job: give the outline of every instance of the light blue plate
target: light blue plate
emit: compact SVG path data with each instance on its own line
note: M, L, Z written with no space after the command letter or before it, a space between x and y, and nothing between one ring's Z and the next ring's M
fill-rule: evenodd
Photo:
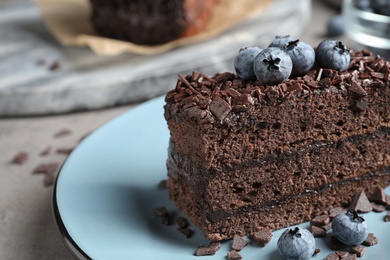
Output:
M145 103L115 118L92 133L72 152L63 165L58 176L54 192L54 210L56 221L67 246L77 259L148 259L181 260L196 258L193 254L198 245L207 245L208 243L202 236L199 230L194 227L195 235L187 240L176 229L175 223L168 227L163 226L160 219L154 216L153 210L158 207L166 206L171 213L177 216L181 214L168 198L167 191L158 188L158 183L166 177L166 162L169 133L163 115L164 98L160 97ZM379 239L379 245L367 248L365 256L360 259L389 259L390 251L390 224L383 221L386 212L365 214L369 228ZM280 259L276 247L277 240L283 230L277 230L270 243L263 248L251 244L240 252L244 259ZM332 252L327 245L328 241L317 237L316 242L321 251L314 259L321 259ZM231 241L226 241L215 256L205 257L209 259L225 259L230 247ZM308 228L308 222L299 226Z

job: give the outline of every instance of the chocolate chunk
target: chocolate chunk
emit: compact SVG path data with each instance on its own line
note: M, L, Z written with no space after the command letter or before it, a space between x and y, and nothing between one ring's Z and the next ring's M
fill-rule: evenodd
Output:
M332 219L340 213L344 212L347 210L341 207L335 207L337 208L333 208L329 210L329 217Z
M161 207L154 209L154 212L157 217L165 217L169 215L167 208L164 206L162 207Z
M13 158L12 161L12 163L22 165L27 161L28 157L28 153L22 151L22 152L17 153Z
M350 254L348 252L340 250L339 250L335 252L340 258L344 258L348 256Z
M354 246L351 247L351 252L355 254L359 257L363 256L365 252L365 247L358 245Z
M185 228L189 226L188 220L186 218L182 217L177 217L176 220L177 225L181 228Z
M362 191L357 195L356 195L351 204L350 207L351 210L361 213L366 213L372 211L373 209L364 191Z
M50 72L51 71L55 71L59 69L60 67L60 63L58 61L54 61L49 67Z
M318 255L316 254L320 253L321 250L318 248L316 248L313 254L313 256Z
M374 212L383 212L385 210L385 206L374 202L371 202L371 206L372 206Z
M243 249L248 243L248 241L241 237L237 235L234 235L232 242L231 248L236 251L239 251Z
M330 221L329 223L323 226L317 226L320 228L326 231L329 231L327 230L331 229L331 227L332 223Z
M272 230L268 228L264 227L262 227L259 229L260 230L249 235L249 238L257 244L263 247L267 244L268 244L272 237Z
M325 237L326 235L326 231L323 229L317 226L311 226L310 229L311 227L311 232L314 237Z
M233 250L229 252L228 251L227 258L229 260L238 260L242 259L242 257L237 251Z
M313 226L323 226L327 225L330 221L329 216L327 215L319 215L321 216L317 216L310 221L310 224Z
M359 99L356 103L356 108L361 111L365 111L368 107L368 101L365 99Z
M339 260L340 258L336 253L332 253L328 255L322 260Z
M377 237L374 237L376 236L372 233L369 233L367 238L366 239L363 243L363 245L367 246L371 246L376 245L379 241Z
M35 174L53 174L57 171L59 164L57 163L42 163L33 169L32 173Z
M210 104L210 110L213 115L219 120L221 121L229 114L231 110L231 106L224 100L221 98L215 98Z
M46 156L50 153L51 149L51 146L46 147L43 151L42 149L42 152L39 154L42 156Z
M168 189L168 181L166 180L161 180L159 184L158 185L159 188L162 189Z
M192 229L186 228L178 228L177 230L186 238L188 238L192 236L194 232Z
M357 259L357 255L355 254L349 254L347 255L343 258L340 259L344 260L356 260Z
M56 153L61 154L69 155L74 149L75 148L66 147L62 147L64 148L58 148L56 151Z
M390 211L388 211L384 218L385 223L386 222L390 222Z
M370 201L377 202L382 204L386 204L386 195L383 189L378 187L377 188L376 187L372 193L368 195L368 197Z
M45 176L43 180L43 184L46 188L47 187L54 185L55 181L55 178L53 174L45 174Z
M241 94L241 95L234 98L232 104L232 110L236 112L240 112L249 110L253 105L254 103L253 98L248 94Z
M221 243L219 242L211 242L208 247L204 247L200 246L197 248L194 254L196 255L194 256L202 256L209 255L213 255L220 249Z
M56 138L66 136L71 134L71 130L67 129L62 129L58 131L54 134L54 138L55 136Z
M360 96L367 96L367 92L362 88L357 80L353 80L352 79L351 84L348 89L350 91Z

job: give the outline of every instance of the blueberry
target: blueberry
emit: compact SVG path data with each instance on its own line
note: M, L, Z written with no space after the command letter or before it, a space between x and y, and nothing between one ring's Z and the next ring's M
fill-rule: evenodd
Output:
M330 36L340 36L344 34L344 20L342 15L333 15L329 20L327 24L327 35Z
M286 47L287 52L291 59L293 64L291 75L292 76L298 76L306 74L313 66L315 61L315 52L313 48L308 44L298 40L294 40L296 41L290 41Z
M250 79L255 78L255 75L253 69L253 62L255 58L255 57L263 50L258 47L248 47L240 49L240 50L234 61L234 65L236 73L243 79L247 80Z
M319 66L324 68L335 69L333 70L343 71L347 69L349 65L350 61L350 56L349 51L340 41L332 40L323 40L317 47L316 52L315 50L316 55L316 59Z
M362 243L368 236L368 232L367 225L364 219L355 212L350 210L340 213L333 219L332 223L332 227L333 235L341 242L347 245L358 245Z
M277 245L279 252L283 259L292 259L290 260L296 259L303 260L310 259L314 252L316 247L314 238L310 231L306 229L300 229L297 227L294 229L289 229L285 230L277 241Z
M282 82L287 79L290 75L292 70L292 61L290 57L287 52L279 48L275 47L270 47L261 51L255 59L254 62L254 72L259 81L266 85L276 85Z
M283 36L275 36L275 38L270 44L268 47L273 47L284 48L289 42L293 40L290 36L291 35L285 35Z

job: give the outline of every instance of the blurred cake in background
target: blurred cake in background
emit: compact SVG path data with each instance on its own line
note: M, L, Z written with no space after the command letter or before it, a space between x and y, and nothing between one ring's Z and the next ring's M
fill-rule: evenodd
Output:
M230 19L228 13L216 12L215 6L219 5L236 6L240 9L238 5L245 4L231 0L155 0L151 1L141 0L91 0L91 19L96 32L103 36L107 37L131 42L142 45L158 45L184 37L194 35L205 30L212 20L214 15L223 15L226 19ZM255 3L260 5L264 2L272 2L269 0L262 0Z

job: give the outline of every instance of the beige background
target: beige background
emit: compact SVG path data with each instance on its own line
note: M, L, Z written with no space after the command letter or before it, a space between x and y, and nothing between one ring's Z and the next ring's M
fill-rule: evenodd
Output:
M129 109L130 105L105 110L54 116L8 119L0 119L0 259L72 259L72 257L62 242L58 231L54 223L51 206L53 186L47 188L43 186L43 176L30 174L34 167L43 162L56 162L60 163L65 159L65 155L55 153L55 149L65 147L72 147L77 144L80 138L108 120ZM317 44L324 38L325 24L329 17L337 11L323 4L321 0L313 0L313 10L312 21L307 26L301 39L313 45ZM21 151L26 151L29 155L28 162L22 166L9 163L14 155ZM59 138L53 136L57 131L66 128L72 131L70 135ZM50 144L53 150L47 157L43 157L38 154ZM4 0L8 1L18 1L22 3L25 0ZM0 1L0 8L4 1Z

